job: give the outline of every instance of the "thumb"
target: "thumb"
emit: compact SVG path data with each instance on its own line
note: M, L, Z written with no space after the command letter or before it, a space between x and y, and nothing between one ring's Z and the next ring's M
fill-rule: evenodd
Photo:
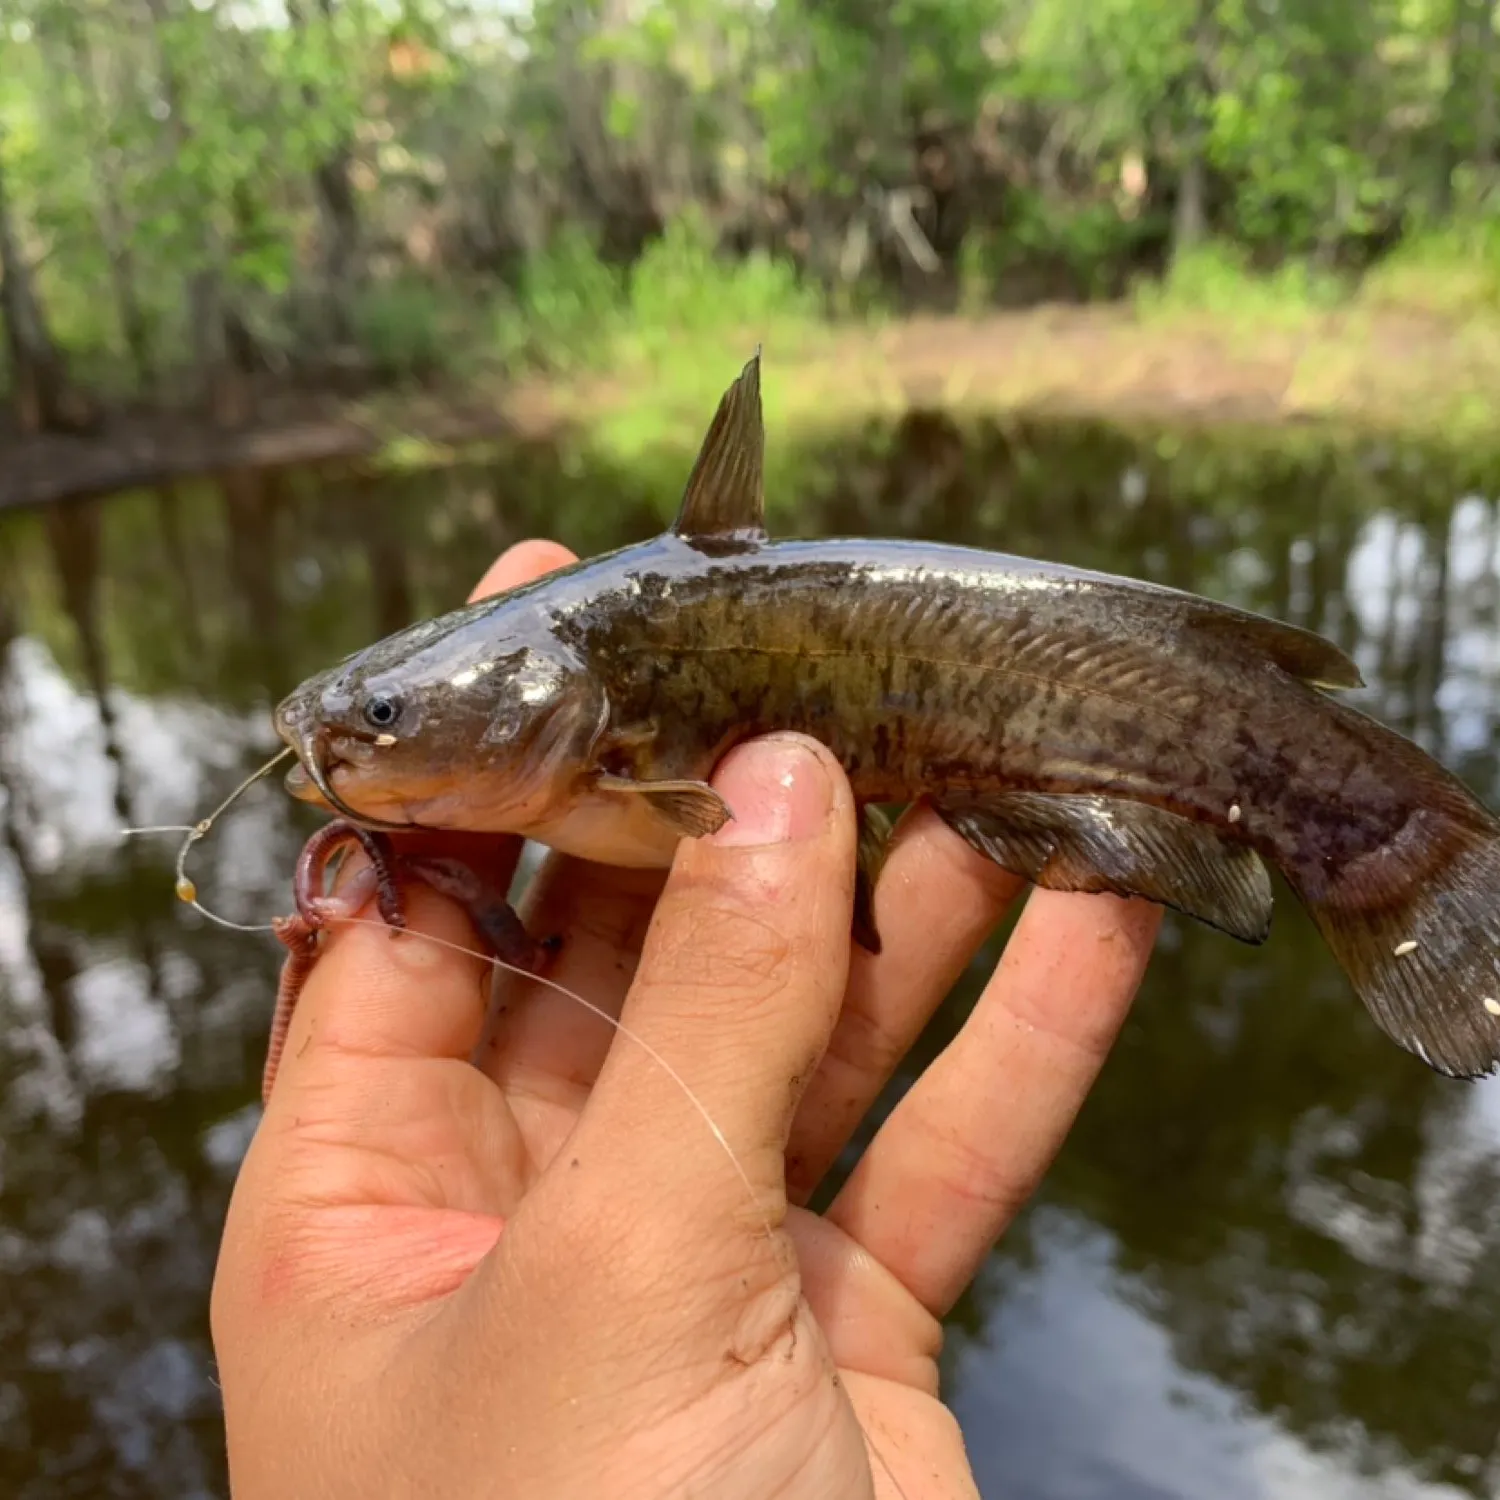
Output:
M682 841L658 906L620 1019L651 1051L623 1035L616 1040L580 1125L581 1135L597 1133L623 1170L629 1155L655 1186L691 1198L696 1192L744 1197L744 1186L728 1168L716 1127L750 1179L757 1197L779 1211L784 1189L784 1150L795 1108L828 1043L847 983L854 870L855 818L850 787L837 761L822 745L801 736L774 735L739 746L722 762L713 780L735 817L710 838Z

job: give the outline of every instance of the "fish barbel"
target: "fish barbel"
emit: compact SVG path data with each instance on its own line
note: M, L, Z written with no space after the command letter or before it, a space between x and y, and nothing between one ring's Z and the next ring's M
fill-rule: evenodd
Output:
M797 730L823 741L843 764L862 814L854 936L878 950L870 898L889 830L879 805L926 799L966 841L1004 867L1047 889L1145 896L1252 944L1267 937L1273 901L1267 863L1285 875L1380 1028L1443 1074L1474 1078L1500 1062L1500 821L1456 778L1409 740L1329 695L1362 685L1356 665L1323 637L1251 613L1139 581L955 546L876 540L771 541L763 528L763 433L758 352L721 400L670 531L396 633L306 681L277 707L276 729L299 756L288 789L367 828L433 828L519 834L583 858L619 865L666 866L680 838L710 834L733 814L706 780L734 743L771 730Z

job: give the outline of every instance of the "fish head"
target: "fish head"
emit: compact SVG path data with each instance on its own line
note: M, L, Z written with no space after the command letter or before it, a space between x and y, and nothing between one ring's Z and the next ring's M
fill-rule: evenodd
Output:
M299 759L285 781L292 796L327 807L366 827L416 827L523 833L565 804L608 711L603 691L576 659L530 617L507 628L504 616L475 607L407 628L307 679L278 705L273 719L278 733Z

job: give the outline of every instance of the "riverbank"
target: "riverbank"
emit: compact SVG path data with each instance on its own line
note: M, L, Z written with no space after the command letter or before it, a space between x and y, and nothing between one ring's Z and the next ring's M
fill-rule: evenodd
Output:
M793 323L771 329L651 340L623 354L611 370L551 379L480 374L458 391L393 392L362 399L283 397L267 401L253 425L227 432L169 417L120 418L92 435L0 439L0 506L27 505L232 469L364 457L413 466L439 461L454 448L518 431L534 436L580 428L624 458L644 448L693 447L715 399L758 339L765 341L767 422L773 431L812 434L919 407L958 414L1050 413L1181 427L1230 426L1257 432L1268 442L1290 424L1454 446L1491 445L1500 429L1500 321L1361 307L1281 316L1255 305L1209 313L1117 304L1041 307L969 318L928 317L846 328Z
M767 340L765 399L769 424L797 429L837 425L921 407L969 415L1050 414L1186 427L1227 426L1261 430L1269 438L1289 423L1462 446L1489 442L1500 429L1500 318L1462 321L1427 312L1358 308L1282 314L1251 308L1242 315L1112 305L1041 307L974 318L913 318L866 330L832 330L817 338L801 338L784 354ZM705 400L726 382L749 345L713 349L711 370L698 359L663 362L535 393L536 404L570 417L591 418L606 430L677 418L684 405L701 428Z

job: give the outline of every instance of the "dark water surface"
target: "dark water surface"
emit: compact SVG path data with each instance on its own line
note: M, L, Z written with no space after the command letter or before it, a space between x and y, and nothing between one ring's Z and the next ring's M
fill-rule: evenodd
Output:
M586 552L657 531L674 489L538 447L431 475L249 474L0 517L0 1494L26 1499L226 1494L205 1303L235 1168L258 1119L258 1078L278 958L270 941L209 929L172 898L172 840L117 841L120 825L192 821L272 748L267 707L298 679L374 636L460 600L493 554L520 535L551 534ZM1170 921L1132 1021L1046 1187L951 1319L945 1370L985 1494L1012 1500L1225 1500L1492 1495L1500 1484L1500 1085L1442 1081L1377 1034L1300 912L1283 894L1270 943L1255 951L1188 923ZM943 537L1155 578L1323 629L1354 652L1372 687L1356 701L1426 744L1496 803L1500 689L1500 485L1393 453L1259 457L1209 444L1173 452L1086 427L1022 427L965 438L939 418L920 419L782 464L797 483L796 530ZM287 874L310 821L271 784L245 800L198 859L199 887L228 915L254 921L288 908ZM978 965L911 1061L915 1069L961 1021L982 976Z

